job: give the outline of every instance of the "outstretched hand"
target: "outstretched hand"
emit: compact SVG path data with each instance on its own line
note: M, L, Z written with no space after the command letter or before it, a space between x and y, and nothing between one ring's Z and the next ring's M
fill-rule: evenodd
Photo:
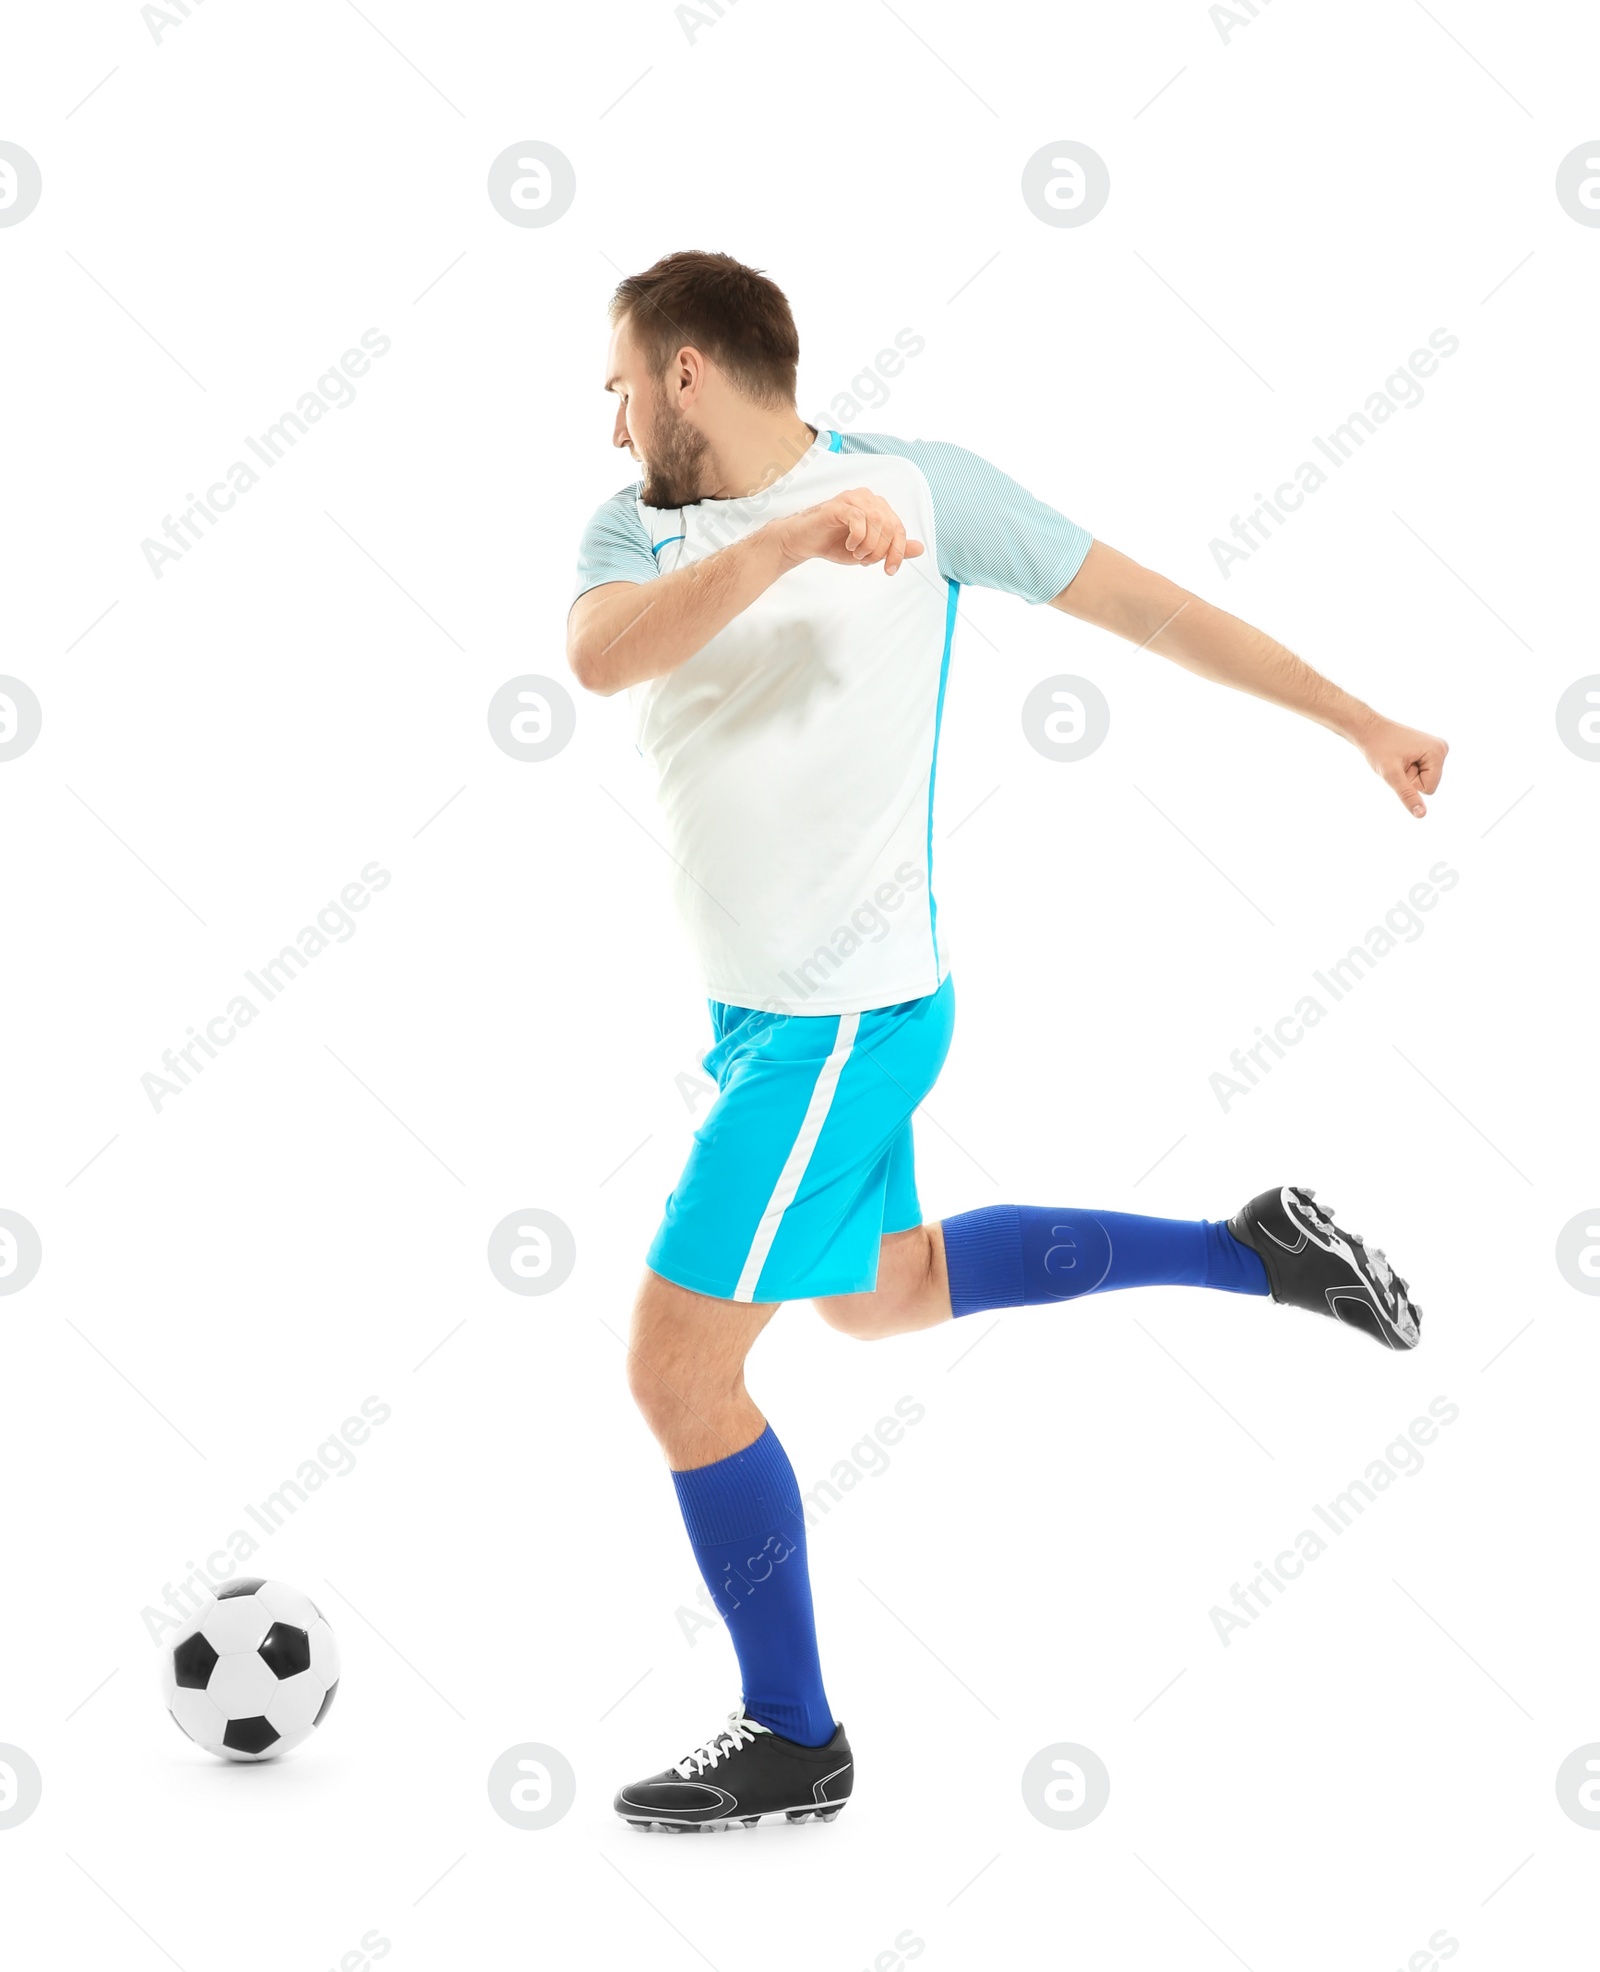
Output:
M1449 747L1443 739L1382 719L1359 744L1368 763L1393 790L1412 815L1421 818L1427 813L1423 795L1432 795L1438 788Z

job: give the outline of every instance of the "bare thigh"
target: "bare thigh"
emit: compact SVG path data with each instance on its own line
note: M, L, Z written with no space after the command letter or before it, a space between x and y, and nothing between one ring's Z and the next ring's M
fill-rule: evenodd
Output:
M877 1287L863 1294L819 1297L814 1301L819 1313L832 1326L859 1339L877 1339L936 1326L952 1317L941 1227L936 1223L885 1236L881 1243Z

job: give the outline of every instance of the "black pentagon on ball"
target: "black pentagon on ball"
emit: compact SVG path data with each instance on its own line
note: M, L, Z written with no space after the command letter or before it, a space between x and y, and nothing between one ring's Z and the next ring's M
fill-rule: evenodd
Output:
M218 1654L202 1633L198 1632L176 1646L173 1653L175 1681L180 1688L204 1689L218 1660Z
M253 1594L265 1585L265 1578L241 1578L226 1584L216 1592L216 1598L220 1600Z
M263 1715L249 1718L229 1720L223 1736L223 1744L232 1750L249 1754L260 1754L274 1744L280 1736Z
M328 1688L313 1721L313 1726L320 1726L331 1706L338 1688L338 1679Z
M309 1637L305 1629L275 1621L258 1647L258 1654L280 1681L310 1669Z

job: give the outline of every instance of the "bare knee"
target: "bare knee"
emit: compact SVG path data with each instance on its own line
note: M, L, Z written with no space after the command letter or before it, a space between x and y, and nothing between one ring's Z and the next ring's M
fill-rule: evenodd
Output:
M773 1307L713 1301L651 1274L641 1289L634 1312L626 1366L630 1394L672 1463L694 1464L725 1454L728 1443L745 1443L759 1426L759 1415L745 1390L743 1370L748 1349L773 1312Z
M726 1390L730 1381L726 1369L704 1359L688 1326L657 1310L636 1312L627 1358L627 1378L631 1397L654 1434L664 1441L685 1412L705 1412Z
M682 1401L675 1392L662 1352L656 1345L655 1335L641 1335L636 1327L635 1337L629 1348L627 1360L627 1379L631 1397L654 1434L660 1438L669 1421L682 1407Z

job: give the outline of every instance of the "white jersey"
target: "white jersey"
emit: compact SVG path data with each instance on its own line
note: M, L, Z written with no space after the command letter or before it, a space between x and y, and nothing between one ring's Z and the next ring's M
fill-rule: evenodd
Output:
M890 1006L937 991L950 966L932 888L933 807L940 723L960 584L976 583L1045 603L1065 589L1087 554L1092 537L973 453L949 444L819 430L809 450L763 493L665 511L644 506L636 483L599 507L583 538L576 595L610 581L647 582L713 554L764 524L863 485L880 494L926 551L895 574L812 559L785 573L684 665L633 689L639 748L655 769L679 906L700 956L709 997L728 1004L781 1013L839 1014Z

